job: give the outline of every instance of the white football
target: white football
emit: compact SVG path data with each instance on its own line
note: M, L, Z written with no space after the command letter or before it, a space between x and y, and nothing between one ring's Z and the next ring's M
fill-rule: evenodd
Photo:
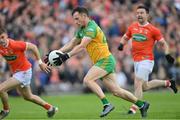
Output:
M50 52L48 58L50 64L54 66L57 66L54 64L54 60L53 59L58 57L59 56L55 53L59 53L63 54L64 53L58 50L54 50Z

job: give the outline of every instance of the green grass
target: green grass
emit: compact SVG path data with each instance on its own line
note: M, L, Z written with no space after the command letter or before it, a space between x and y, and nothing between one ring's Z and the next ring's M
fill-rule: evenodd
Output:
M118 98L113 96L109 94L107 96L109 100L115 106L115 110L110 113L107 117L103 118L99 118L99 115L102 109L101 101L93 94L82 94L80 95L73 95L51 96L43 96L42 98L51 103L59 107L59 112L55 115L53 119L55 120L70 119L124 119L137 119L141 118L139 112L135 115L126 115L128 107L131 105L130 103ZM148 114L148 119L180 119L180 94L176 94L176 95L170 92L149 92L144 94L144 99L150 102L150 108ZM46 111L42 108L32 103L23 100L22 98L18 97L10 97L9 101L11 106L11 110L9 115L6 120L33 120L31 119L43 120L48 119L46 116Z

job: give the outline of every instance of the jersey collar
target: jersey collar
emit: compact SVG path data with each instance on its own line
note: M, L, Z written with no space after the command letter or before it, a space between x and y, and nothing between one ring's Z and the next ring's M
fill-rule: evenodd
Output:
M138 25L144 27L150 24L148 23L150 22L145 23L147 24L141 25L138 21Z
M10 40L11 39L7 38L7 43L5 47L8 47L9 45Z

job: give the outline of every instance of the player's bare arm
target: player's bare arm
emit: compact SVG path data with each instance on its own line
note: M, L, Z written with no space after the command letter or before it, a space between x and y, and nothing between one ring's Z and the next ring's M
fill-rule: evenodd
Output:
M26 43L27 47L27 50L31 50L35 56L38 61L39 65L39 66L41 69L42 70L46 72L47 73L51 72L50 71L50 67L48 66L43 62L42 62L39 51L36 45L35 45L31 43Z
M120 41L120 43L118 49L118 50L122 51L124 46L127 42L128 41L128 37L125 35L124 34Z
M74 49L71 49L73 50L68 53L70 57L71 56L76 55L78 53L86 49L86 46L90 43L92 39L89 37L83 37L83 39L82 39L80 44L74 47Z
M173 57L170 55L169 51L169 47L167 43L164 39L163 37L160 41L159 39L159 42L162 47L162 48L165 52L165 56L167 60L168 63L170 64L174 64L174 60L175 61Z
M163 37L160 41L159 39L159 42L162 47L162 48L165 52L165 54L169 54L169 47L167 43Z
M60 50L61 52L55 54L59 55L57 56L59 57L54 58L54 64L57 66L59 66L67 60L72 56L75 55L83 50L85 50L87 45L89 44L90 41L91 43L91 38L87 37L84 37L81 41L81 43L77 45L69 52L68 53L66 52L62 53L62 52L60 48ZM77 44L77 42L75 43ZM65 46L64 48L66 48Z
M80 40L75 37L73 39L61 48L59 49L60 51L66 53L64 52L68 52L72 50L76 45L80 43Z

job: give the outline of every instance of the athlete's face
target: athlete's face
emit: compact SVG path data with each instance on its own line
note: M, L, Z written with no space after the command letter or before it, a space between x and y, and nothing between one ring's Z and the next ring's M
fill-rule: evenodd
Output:
M6 46L7 44L8 39L7 34L4 33L0 35L0 46Z
M87 16L86 15L82 13L82 14L78 12L75 12L73 15L73 19L75 23L78 27L82 27L85 26L85 21Z
M147 13L145 9L139 8L141 9L137 9L136 14L137 19L140 24L143 24L147 22L149 14Z

